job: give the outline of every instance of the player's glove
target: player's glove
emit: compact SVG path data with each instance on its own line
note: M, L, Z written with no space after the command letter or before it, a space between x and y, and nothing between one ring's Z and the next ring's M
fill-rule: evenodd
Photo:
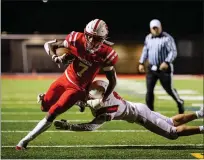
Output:
M63 130L70 130L71 126L72 125L68 123L67 120L61 119L62 120L58 120L54 121L54 125L56 129Z
M57 62L57 64L60 69L60 63L65 63L66 59L66 54L64 54L60 56L54 55L52 57L52 62L53 60L56 64Z
M84 102L82 101L78 101L74 104L80 107L79 111L82 112L84 112L85 111L85 107L88 105Z

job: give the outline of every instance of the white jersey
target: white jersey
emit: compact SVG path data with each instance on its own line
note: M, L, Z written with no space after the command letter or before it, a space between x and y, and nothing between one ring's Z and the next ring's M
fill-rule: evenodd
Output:
M87 101L87 103L92 111L93 115L96 117L100 115L107 115L108 118L105 120L125 120L129 122L135 122L137 115L136 106L137 104L139 105L140 103L133 103L125 100L120 97L117 92L112 92L114 93L110 94L106 101L102 103L100 99L91 100Z
M100 99L88 100L87 103L92 113L95 118L92 122L88 123L78 124L79 125L73 124L72 130L94 130L98 128L104 123L107 121L116 120L124 120L129 122L132 123L139 121L138 118L138 114L140 114L140 110L139 112L138 108L145 105L140 103L135 103L127 101L120 97L118 93L114 91L110 94L105 102L102 102L102 99Z
M173 124L172 119L171 119L156 112L151 111L145 104L139 103L135 103L124 100L116 93L118 92L114 92L109 95L109 96L105 102L102 102L101 99L88 100L87 103L93 114L95 118L90 122L89 123L75 124L70 124L70 130L77 131L91 131L97 129L103 124L107 121L114 120L123 120L132 123L137 123L141 125L147 129L157 134L165 137L171 139L176 139L178 136L176 132L176 127L173 126Z

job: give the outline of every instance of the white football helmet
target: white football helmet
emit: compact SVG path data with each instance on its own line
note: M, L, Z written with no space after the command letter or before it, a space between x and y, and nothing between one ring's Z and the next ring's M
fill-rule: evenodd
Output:
M87 24L84 30L85 37L86 41L86 47L87 51L90 51L88 52L93 53L97 51L101 46L107 38L108 34L108 29L107 25L104 21L99 19L94 19L96 20L93 20Z
M108 83L102 80L97 80L93 82L92 82L91 86L89 88L89 98L94 99L102 99L105 92L108 86Z

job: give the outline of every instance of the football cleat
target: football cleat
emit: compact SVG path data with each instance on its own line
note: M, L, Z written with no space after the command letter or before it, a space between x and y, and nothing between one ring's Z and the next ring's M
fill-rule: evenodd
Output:
M19 142L18 146L17 144L15 148L17 150L26 150L27 148L28 142Z
M182 103L178 104L179 112L179 114L183 114L185 112L184 105L184 100L182 100Z
M200 110L201 116L201 118L204 118L204 106L202 106Z
M197 110L197 114L199 118L204 118L204 106L202 106L198 112Z

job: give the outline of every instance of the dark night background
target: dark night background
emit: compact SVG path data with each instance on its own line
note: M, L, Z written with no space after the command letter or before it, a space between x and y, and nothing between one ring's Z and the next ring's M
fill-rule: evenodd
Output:
M1 23L2 25L0 30L5 31L9 34L33 34L36 30L41 34L67 34L73 30L83 32L85 25L91 20L96 18L103 19L107 24L109 28L109 34L110 40L116 42L120 41L133 43L138 42L143 43L145 37L149 32L149 23L151 19L158 18L162 23L163 29L172 35L176 41L179 40L186 39L191 41L194 47L192 57L185 57L182 59L179 55L176 61L175 73L199 73L203 72L203 53L204 49L200 47L204 41L204 36L203 32L204 28L203 24L204 14L203 12L204 8L204 1L106 1L64 1L50 0L46 3L43 3L42 0L28 1L20 1L2 0L1 9ZM182 68L177 67L177 64L182 64L181 66L191 63L192 65L196 64L197 69L190 71L192 67L183 72ZM10 62L4 61L2 69L4 71L8 71ZM10 54L2 52L2 59L9 60ZM7 45L6 43L2 48Z
M25 34L32 33L35 31L39 31L41 33L60 33L62 34L67 33L73 30L82 31L87 23L92 19L99 18L106 21L110 30L110 36L113 38L118 38L118 35L124 34L133 39L135 36L148 33L149 29L149 21L154 18L160 19L163 25L164 30L168 31L169 33L178 35L201 34L203 31L203 1L137 1L65 1L56 1L49 0L46 4L41 1L8 1L2 0L2 31L6 31L10 33L17 34L21 33Z

